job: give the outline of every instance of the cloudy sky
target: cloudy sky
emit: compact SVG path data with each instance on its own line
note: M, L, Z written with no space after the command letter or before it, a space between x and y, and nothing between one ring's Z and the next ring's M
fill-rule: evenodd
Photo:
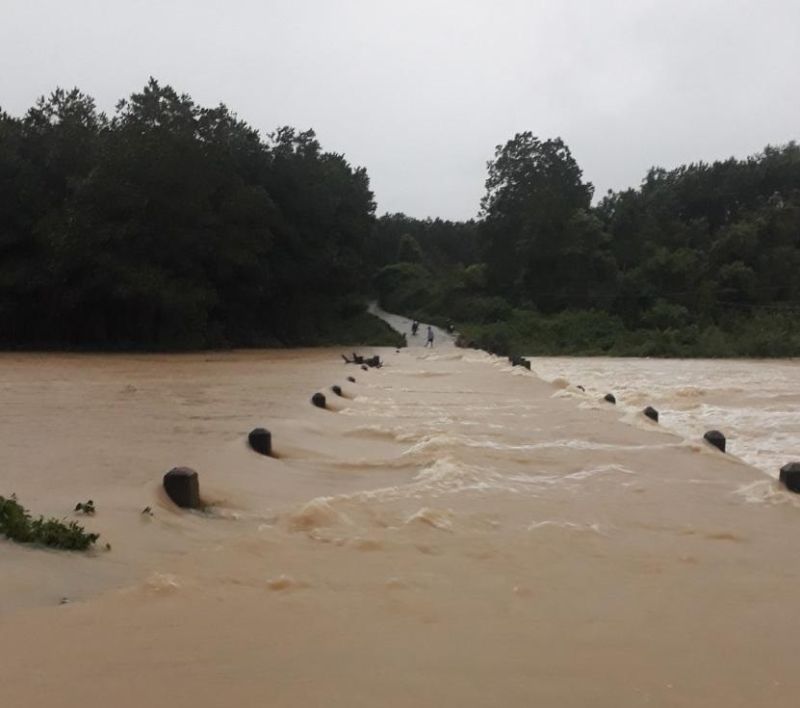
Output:
M109 112L117 100L142 87L150 74L207 106L223 102L265 134L281 124L315 129L325 149L344 153L352 163L367 166L380 211L401 211L416 217L468 218L476 214L493 147L526 129L543 138L559 136L566 141L597 193L638 185L648 167L752 154L767 145L800 138L800 0L84 0L0 0L0 108L20 116L38 97L58 86L82 88Z

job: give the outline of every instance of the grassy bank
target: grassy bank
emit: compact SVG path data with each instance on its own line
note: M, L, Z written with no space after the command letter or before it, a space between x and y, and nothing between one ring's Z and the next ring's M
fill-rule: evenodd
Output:
M731 320L723 327L713 324L691 324L679 327L626 329L620 318L596 311L573 311L547 316L528 310L514 309L506 320L490 323L460 322L456 324L462 345L480 348L503 355L515 354L530 355L632 356L725 358L746 357L800 357L800 324L795 317L780 314Z
M659 301L641 316L627 322L622 317L600 310L568 310L553 314L543 314L531 307L515 307L503 298L482 293L479 269L472 267L434 276L421 265L401 263L384 269L375 280L381 306L388 311L443 326L452 322L460 335L459 343L504 355L582 355L730 358L737 357L800 357L800 312L770 308L721 308L713 316L697 317L689 308Z

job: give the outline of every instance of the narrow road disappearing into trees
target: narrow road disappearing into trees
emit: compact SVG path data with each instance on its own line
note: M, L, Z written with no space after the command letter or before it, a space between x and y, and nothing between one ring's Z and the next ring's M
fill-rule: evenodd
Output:
M383 311L375 301L369 304L369 313L380 318L386 322L396 331L406 336L406 340L409 347L425 347L428 323L420 322L418 333L415 337L411 333L412 320L408 318ZM449 348L455 347L455 337L438 327L430 325L434 332L434 349Z

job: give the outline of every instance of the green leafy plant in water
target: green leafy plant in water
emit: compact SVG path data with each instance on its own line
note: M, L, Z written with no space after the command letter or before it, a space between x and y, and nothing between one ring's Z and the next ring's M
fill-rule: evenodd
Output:
M67 523L54 518L46 519L42 516L34 520L28 512L17 500L13 494L10 498L0 497L0 534L15 542L34 544L65 550L86 550L98 540L99 534L86 532L81 526L74 521Z

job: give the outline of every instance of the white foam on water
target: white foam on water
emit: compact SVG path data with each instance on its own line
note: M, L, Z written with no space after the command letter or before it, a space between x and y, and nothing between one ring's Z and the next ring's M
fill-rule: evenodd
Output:
M460 360L464 358L462 353L456 352L455 353L441 354L437 354L429 353L421 355L416 358L420 359L424 359L428 361L453 361Z
M267 580L266 584L269 589L273 591L286 591L294 589L299 589L307 587L307 583L298 580L287 574L281 574L273 578Z
M620 474L628 476L636 475L636 472L618 464L607 464L580 470L567 474L551 474L543 473L539 474L527 473L507 475L505 479L510 482L517 484L522 484L541 487L560 486L589 479L603 475L615 475Z
M407 369L393 372L396 375L400 375L421 378L433 378L450 376L451 372L439 372L422 369Z
M425 435L411 447L403 452L402 456L416 456L433 450L454 449L465 447L470 448L477 448L502 452L513 451L531 451L555 449L566 449L588 451L617 450L622 451L657 450L683 446L684 442L670 442L651 444L632 444L605 443L596 441L577 439L560 439L529 443L504 443L489 439L480 440L461 435L449 433Z
M352 526L355 522L350 515L339 510L340 505L354 502L368 506L406 500L428 499L465 492L482 493L502 491L513 493L527 493L535 484L532 479L525 478L515 481L491 468L469 465L459 461L450 456L443 456L420 468L409 483L393 485L334 496L314 498L288 518L289 529L304 531L315 528L343 524Z
M291 531L312 531L316 529L341 525L353 526L353 522L350 517L334 507L334 503L337 497L319 497L311 500L295 512L288 516L288 526Z
M618 406L626 420L640 426L634 417L647 405L653 405L660 413L659 425L690 440L699 441L707 430L718 429L727 436L729 452L775 478L781 465L800 457L800 362L793 360L680 360L620 358L561 358L534 357L533 361L543 378L554 382L567 380L585 385L588 398L578 404L583 409L614 409L601 401L602 395L610 391L616 395Z
M440 510L427 507L423 507L405 519L404 524L409 525L422 524L439 530L448 531L452 531L454 514L449 510Z
M418 491L424 490L428 493L443 494L462 491L484 491L494 489L509 489L504 477L494 470L465 464L457 461L451 457L445 457L437 460L417 473L413 479Z
M492 361L495 357L481 350L467 350L468 353L465 353L462 357L465 362L474 363L484 363Z
M147 590L159 594L170 594L180 589L181 585L178 576L168 573L154 572L145 580L144 585Z
M584 480L595 476L609 473L614 474L635 475L635 472L621 465L615 464L603 465L572 473L564 476L564 479L575 480Z
M402 429L397 427L385 426L378 424L372 424L368 425L362 425L344 433L347 437L363 437L381 439L400 440L403 435Z
M743 485L736 489L733 494L743 499L748 503L776 505L790 504L800 509L800 495L790 492L777 482L770 480L763 480Z
M579 390L571 386L559 390L549 396L552 398L564 398L573 399L577 398L581 399L586 396L585 392Z
M589 532L606 537L608 534L604 532L600 524L596 523L589 524L560 520L544 520L533 522L527 527L527 531L534 531L548 528L552 528L585 532Z

